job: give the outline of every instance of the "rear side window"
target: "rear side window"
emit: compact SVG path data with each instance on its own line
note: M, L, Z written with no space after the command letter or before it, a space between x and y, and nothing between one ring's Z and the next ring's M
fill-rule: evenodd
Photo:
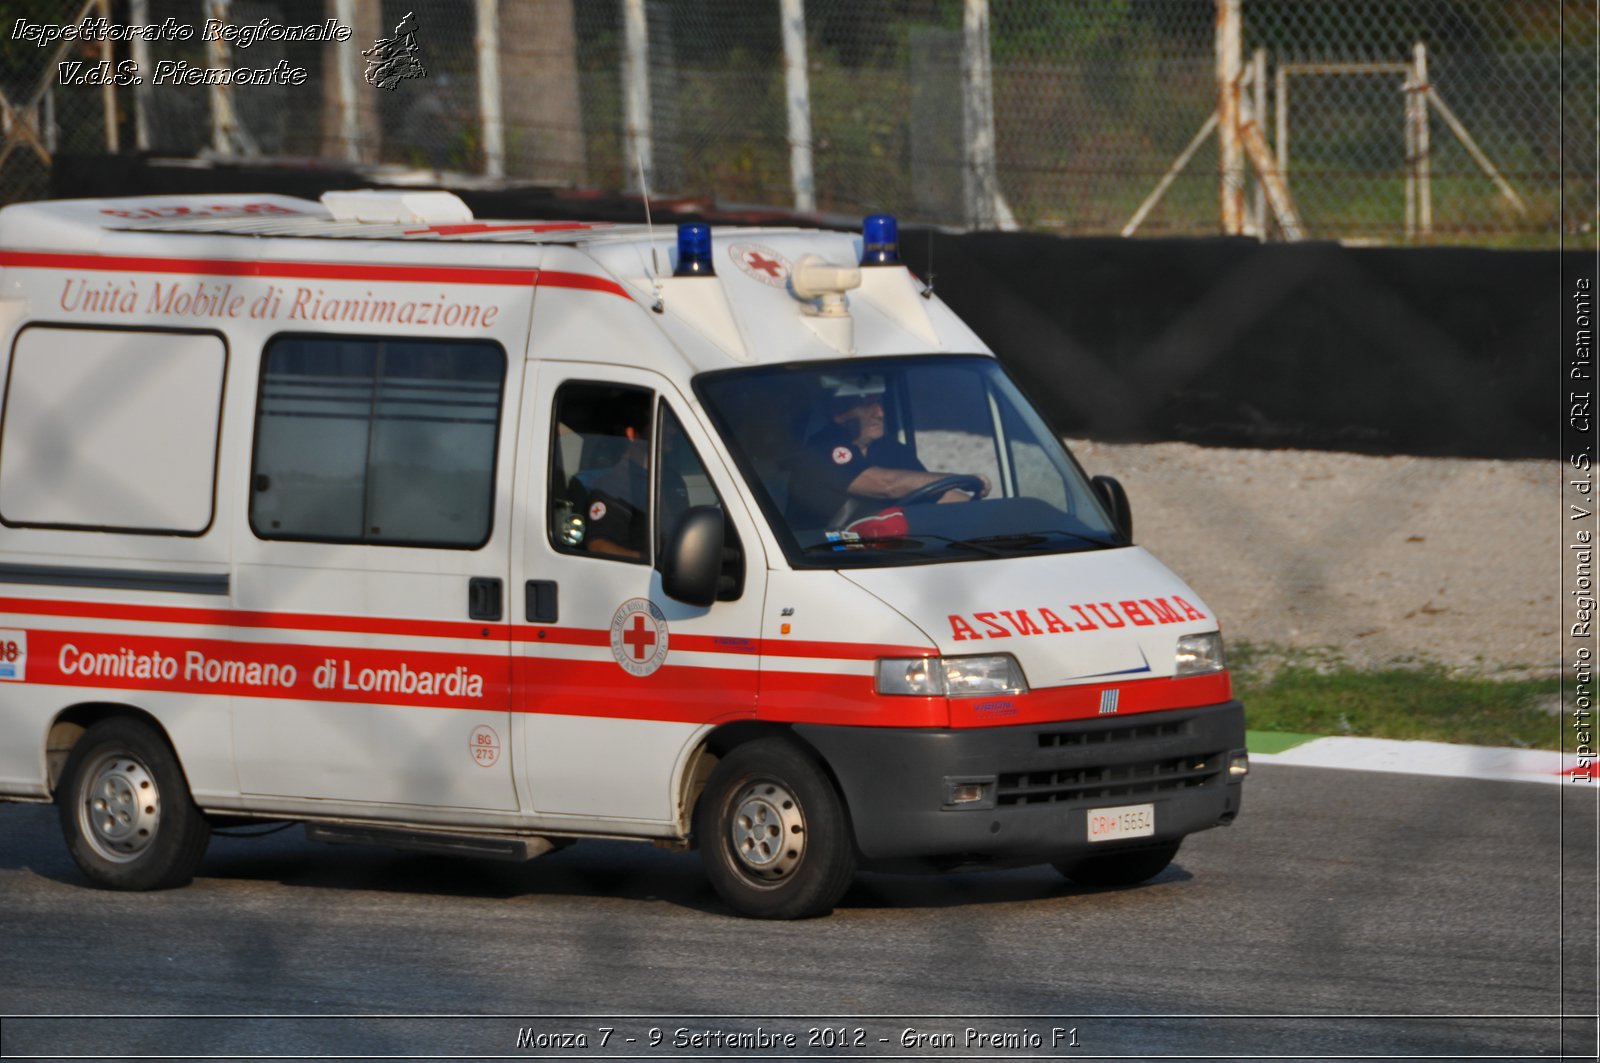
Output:
M264 352L257 410L250 513L252 529L262 538L476 549L488 540L492 527L495 462L506 361L502 348L493 342L284 335L271 341Z
M223 339L214 333L34 326L23 330L15 340L7 376L3 422L0 426L0 520L9 525L188 535L202 535L213 519L218 438L227 354Z

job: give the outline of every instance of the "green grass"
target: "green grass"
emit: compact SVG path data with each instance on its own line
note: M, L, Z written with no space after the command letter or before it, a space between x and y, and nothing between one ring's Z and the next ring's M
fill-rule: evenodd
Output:
M1556 710L1560 703L1560 679L1488 678L1455 675L1436 665L1419 664L1360 671L1337 659L1304 652L1235 643L1229 653L1236 696L1245 704L1248 728L1255 731L1427 740L1486 746L1556 749L1571 735L1568 716Z
M1248 751L1252 754L1272 754L1284 752L1297 746L1322 737L1321 735L1257 730L1247 730L1246 741Z

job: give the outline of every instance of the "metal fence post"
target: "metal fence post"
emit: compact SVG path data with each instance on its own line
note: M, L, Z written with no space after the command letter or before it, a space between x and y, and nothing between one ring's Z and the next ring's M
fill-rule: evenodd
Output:
M1289 162L1288 71L1280 62L1274 73L1275 90L1274 94L1273 117L1275 125L1274 145L1279 176L1287 183Z
M997 224L995 140L989 31L989 9L987 0L965 0L963 65L966 162L964 183L968 227L976 229L993 229Z
M357 99L358 85L361 79L361 42L344 44L336 50L337 91L340 137L343 147L343 157L345 161L359 164L362 160L362 139ZM337 0L337 16L342 25L358 28L356 0Z
M106 151L114 155L120 153L120 136L115 84L109 78L102 86L102 101L104 112ZM107 69L114 69L112 40L107 36L101 43L101 58ZM109 23L112 13L109 0L100 0L99 9L101 17Z
M237 125L228 86L218 84L211 86L209 94L212 135L212 149L222 158L230 158L234 153L234 139L233 132ZM219 39L206 42L207 61L214 66L228 66L229 50L227 44ZM225 22L229 21L229 0L207 0L203 12L207 18L215 18Z
M625 0L624 16L626 44L623 65L624 135L624 171L630 174L628 181L630 188L642 194L647 190L639 185L641 181L647 184L653 168L653 153L648 51L648 24L644 0Z
M1220 210L1223 233L1236 236L1243 231L1245 167L1240 135L1240 6L1241 0L1216 0L1217 22L1216 42L1219 134Z
M210 87L213 150L222 158L232 158L239 154L254 155L260 154L254 142L239 121L233 102L231 84L215 84ZM216 39L205 42L207 62L211 67L228 67L233 65L230 46L226 40ZM204 17L226 23L232 22L230 11L231 0L205 0Z
M59 150L59 128L54 87L53 86L45 92L42 102L42 115L39 119L42 125L45 147L52 159Z
M1423 99L1413 71L1406 75L1402 90L1405 94L1404 123L1405 164L1404 203L1404 234L1407 241L1414 239L1416 234L1418 154L1417 139L1417 115L1418 103Z
M1253 54L1251 73L1254 120L1264 135L1268 122L1268 110L1266 84L1267 58L1265 48L1257 48ZM1267 237L1267 197L1265 181L1257 177L1251 207L1251 227L1259 240Z
M496 179L505 175L505 158L499 54L499 0L476 0L476 29L474 41L476 49L480 115L483 137L484 173Z
M806 46L804 0L781 0L781 14L784 54L788 125L794 204L797 211L809 213L816 210Z
M1418 213L1417 219L1421 234L1425 236L1431 234L1432 224L1430 137L1428 110L1426 95L1429 90L1426 46L1420 41L1414 45L1414 80L1416 88L1415 101L1416 125L1415 129L1416 173Z
M136 148L142 152L150 151L151 145L148 110L149 104L149 79L154 69L149 41L138 34L131 40L131 57L141 73L141 82L133 87L133 99ZM130 0L129 12L131 25L141 26L150 24L149 13L149 0Z

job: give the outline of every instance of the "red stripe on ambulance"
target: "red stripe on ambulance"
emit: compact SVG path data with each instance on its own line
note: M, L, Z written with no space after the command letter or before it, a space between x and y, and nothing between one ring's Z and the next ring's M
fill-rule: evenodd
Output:
M590 661L551 658L525 657L515 659L513 671L517 699L513 709L522 712L711 725L754 715L758 671L712 668L667 664L646 678L634 677L610 659Z
M340 632L418 637L467 639L477 642L508 639L509 625L474 622L417 620L390 618L148 605L138 605L46 599L0 598L0 613L57 616L225 627Z
M89 270L122 272L293 279L488 285L537 286L597 291L632 299L626 290L616 282L594 275L530 268L516 268L299 262L280 260L199 259L19 251L0 251L0 267Z
M888 727L917 727L938 728L947 726L950 716L949 699L942 697L887 696L877 694L873 674L847 675L763 670L762 674L758 718L775 722Z
M590 629L377 617L279 612L44 599L0 597L0 613L242 628L352 633L469 640L475 643L509 639L524 643L581 646L609 646L609 629ZM844 660L873 660L879 657L916 657L933 655L929 647L759 639L742 637L673 634L673 648L686 651L748 655L763 653L784 657Z
M1035 690L1024 694L950 699L950 728L968 728L1050 723L1090 719L1103 719L1224 703L1232 697L1230 675L1225 672L1178 678L1150 678L1118 683L1083 684ZM1101 695L1111 688L1118 691L1116 717L1101 715Z
M1120 690L1119 716L1224 702L1232 696L1228 674L1074 685L992 698L892 697L877 694L872 673L840 674L779 667L723 668L672 660L648 679L632 676L610 659L577 660L541 655L537 646L609 647L609 630L430 621L0 597L0 613L138 621L215 627L454 638L478 644L511 638L527 647L526 655L281 644L201 637L138 635L30 629L27 682L99 689L125 689L493 711L514 711L709 724L750 716L775 722L904 727L979 727L1098 718L1101 694L1114 686ZM929 656L927 647L757 639L703 635L674 635L672 652L800 660L870 661L882 657Z

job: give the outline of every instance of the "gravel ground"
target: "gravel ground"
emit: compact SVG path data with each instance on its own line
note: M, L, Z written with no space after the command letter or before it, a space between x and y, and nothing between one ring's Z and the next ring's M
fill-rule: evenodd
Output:
M1131 496L1136 539L1185 579L1218 613L1227 639L1303 651L1363 668L1399 663L1436 663L1456 673L1490 676L1559 674L1562 463L1367 456L1325 452L1237 450L1181 444L1126 445L1067 440L1086 471L1117 476Z

